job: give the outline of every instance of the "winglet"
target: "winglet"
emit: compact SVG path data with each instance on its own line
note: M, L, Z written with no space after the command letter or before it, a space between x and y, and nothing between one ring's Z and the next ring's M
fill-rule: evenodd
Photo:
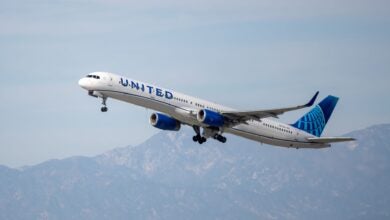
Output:
M319 93L319 91L317 91L310 101L305 105L305 107L309 107L313 105Z

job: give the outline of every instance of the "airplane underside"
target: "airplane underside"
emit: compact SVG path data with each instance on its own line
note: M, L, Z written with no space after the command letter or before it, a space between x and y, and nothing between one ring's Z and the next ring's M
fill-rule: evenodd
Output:
M119 100L136 105L151 109L171 115L176 118L180 118L184 123L192 127L195 133L192 139L195 142L202 144L211 138L223 143L227 143L227 138L221 134L228 133L242 137L248 139L261 143L290 148L322 148L329 147L329 145L311 143L302 141L300 142L296 141L280 140L270 137L262 136L258 134L245 131L243 129L231 128L227 128L223 132L217 127L204 127L200 124L193 120L189 122L184 119L183 115L177 113L176 107L168 105L162 105L153 99L145 99L145 97L138 96L134 96L127 94L114 91L98 91L96 97L102 98L102 104L101 111L106 113L108 109L106 103L108 97Z

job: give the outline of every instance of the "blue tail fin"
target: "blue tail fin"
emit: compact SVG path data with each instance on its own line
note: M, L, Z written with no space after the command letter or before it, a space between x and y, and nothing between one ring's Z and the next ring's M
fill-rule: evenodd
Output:
M320 137L325 127L325 126L329 119L338 101L338 97L330 96L328 96L318 104L318 105L292 125L292 126L311 134L316 135L314 136Z

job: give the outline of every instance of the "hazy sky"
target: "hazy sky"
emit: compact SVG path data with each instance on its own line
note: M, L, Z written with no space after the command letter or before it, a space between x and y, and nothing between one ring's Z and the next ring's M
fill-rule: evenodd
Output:
M304 103L319 89L321 99L330 94L340 96L340 101L324 134L338 135L378 123L390 123L390 1L360 0L351 1L321 0L273 1L208 0L186 1L178 0L158 1L36 0L32 1L0 0L0 112L0 164L15 167L34 164L53 158L62 158L74 155L95 155L116 147L138 144L158 131L147 123L151 111L109 99L109 113L100 113L100 100L88 96L77 84L79 78L92 71L108 71L156 84L243 110L249 110L294 105ZM307 110L285 114L280 120L292 123Z

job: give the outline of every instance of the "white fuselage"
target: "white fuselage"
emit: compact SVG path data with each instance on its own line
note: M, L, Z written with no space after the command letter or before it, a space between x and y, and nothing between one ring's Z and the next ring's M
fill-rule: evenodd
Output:
M79 82L80 86L92 93L94 96L111 98L119 100L167 114L181 122L193 126L207 127L206 125L199 122L195 116L200 109L208 109L216 112L231 111L234 109L193 97L171 90L166 89L150 84L134 80L121 76L110 73L101 72L97 72L93 75L99 76L99 79L95 78L82 78ZM260 121L254 120L249 121L245 124L240 124L232 127L224 128L222 132L230 133L239 136L263 143L284 147L303 148L321 148L331 146L328 144L314 143L307 141L307 138L316 137L289 125L267 119L261 119Z

